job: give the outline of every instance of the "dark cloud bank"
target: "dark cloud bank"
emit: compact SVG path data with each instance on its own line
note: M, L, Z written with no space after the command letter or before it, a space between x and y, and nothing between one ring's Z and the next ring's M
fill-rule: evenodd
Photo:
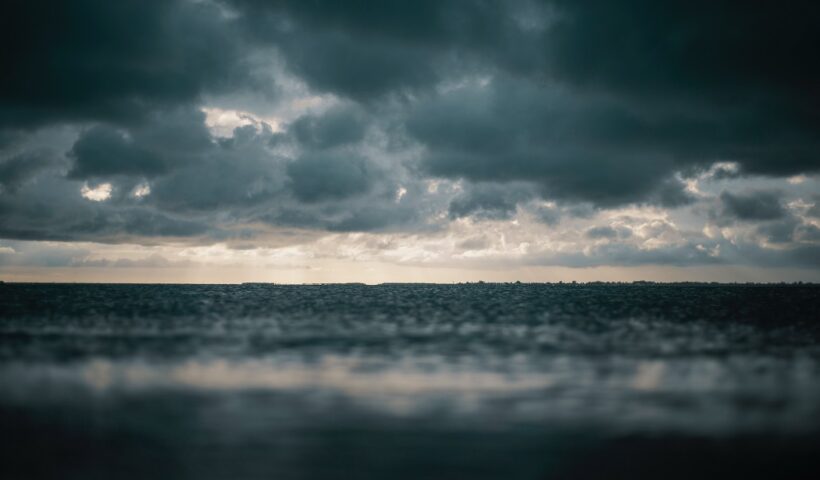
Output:
M18 1L3 4L0 91L0 236L11 239L161 242L165 237L189 237L207 241L253 237L255 227L303 228L327 231L414 231L439 228L432 216L443 209L446 219L508 220L527 202L550 200L562 206L534 211L545 224L555 226L576 207L613 208L643 203L674 210L696 201L680 179L695 176L717 161L738 163L740 175L783 177L820 170L820 63L813 60L820 35L816 25L820 10L815 2L766 3L614 1L418 1L414 2L318 1ZM214 137L204 121L209 99L242 95L284 103L277 74L282 71L314 93L336 99L330 109L305 113L285 123L281 132L262 122L237 128L231 138ZM787 211L778 191L723 192L711 218L722 225L760 223L759 232L772 242L816 245L817 231ZM428 179L463 180L464 190L451 196L427 190ZM585 231L589 240L618 240L623 233L603 225ZM93 188L110 183L110 198L95 203L81 196L81 187ZM49 142L49 130L73 128L77 136L68 147ZM607 246L618 259L627 254Z

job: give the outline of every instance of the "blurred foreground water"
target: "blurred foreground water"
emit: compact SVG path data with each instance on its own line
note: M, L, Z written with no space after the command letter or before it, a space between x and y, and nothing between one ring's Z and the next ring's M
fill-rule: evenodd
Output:
M338 478L511 479L554 478L820 478L820 286L619 285L334 285L312 286L238 285L48 285L0 284L0 478L54 478L265 478L288 479Z

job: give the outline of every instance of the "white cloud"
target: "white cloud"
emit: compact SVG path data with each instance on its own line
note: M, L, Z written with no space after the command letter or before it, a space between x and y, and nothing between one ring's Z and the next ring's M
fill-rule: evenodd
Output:
M280 131L280 119L272 117L260 117L246 111L209 107L205 107L201 110L206 114L206 118L205 122L212 135L225 138L232 137L234 129L242 126L253 125L260 129L263 125L267 125L274 131Z
M788 178L787 181L789 184L796 185L801 184L808 180L808 176L801 174L799 175L793 176Z
M88 186L88 184L84 184L81 190L81 195L86 199L97 202L105 201L111 197L112 189L112 183L102 183L93 188Z
M717 178L719 179L721 175L726 176L734 176L739 174L740 170L740 164L736 162L724 161L720 161L712 164L708 170L699 176L699 180L705 180Z
M151 189L149 183L143 183L134 188L132 196L139 199L151 194Z

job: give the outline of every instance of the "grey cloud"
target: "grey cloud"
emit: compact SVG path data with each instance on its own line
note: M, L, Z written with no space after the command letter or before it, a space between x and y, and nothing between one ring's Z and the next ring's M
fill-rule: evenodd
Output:
M81 198L79 185L56 176L48 175L39 177L37 182L24 185L13 195L0 195L0 237L29 240L87 240L107 242L114 242L157 237L186 237L203 233L212 227L198 222L177 217L145 207L122 206L106 202L92 202Z
M781 202L782 193L774 191L764 191L760 190L736 194L726 191L720 194L720 198L723 208L723 214L731 218L735 218L742 221L761 221L781 219L787 214Z
M387 42L365 42L352 40L344 33L309 31L295 38L287 37L280 44L284 49L290 66L302 78L319 90L338 92L355 99L365 101L372 97L382 96L396 89L413 89L434 83L437 77L424 51L404 48L399 55L394 46Z
M19 129L9 128L0 129L0 152L16 144L25 137L25 132Z
M250 136L243 141L215 144L195 161L187 164L170 175L158 179L151 184L152 193L146 200L165 210L189 214L209 214L213 218L224 216L242 216L242 212L252 208L283 194L285 190L284 160L269 153L265 148L268 136L265 131L248 134L247 129L238 131L238 138L244 133Z
M158 254L153 254L146 257L138 259L121 258L116 260L100 259L90 259L86 257L80 258L75 257L71 262L69 266L76 267L107 268L109 267L118 268L166 268L177 267L175 268L190 266L192 262L182 261L172 261Z
M360 117L360 112L331 109L328 122L319 114L310 119L321 133L321 145L300 142L292 130L277 134L266 124L237 127L230 138L213 138L207 130L203 113L187 106L151 113L152 122L115 128L104 124L83 131L69 151L69 176L61 179L59 170L38 174L38 180L0 197L1 235L7 238L152 242L151 238L183 237L225 241L247 235L251 238L263 227L245 228L253 224L337 231L364 231L390 229L401 225L425 228L426 219L434 210L434 196L423 194L425 188L419 179L407 177L386 159L376 161L363 153L362 138L347 136L344 144L326 141L334 123ZM95 203L79 196L82 185L94 188L104 183L111 184L111 197ZM285 157L269 146L274 135L284 135L300 148ZM399 206L396 195L400 179L407 193ZM139 187L148 193L138 197L133 194Z
M144 150L137 146L122 133L108 127L97 127L84 133L81 138L77 141L69 154L74 160L74 165L69 173L69 177L78 179L94 177L103 177L120 174L153 176L167 172L168 166L163 163L163 158L150 151Z
M820 218L820 195L816 195L812 197L813 202L814 202L807 212L810 217Z
M337 107L321 115L307 115L299 118L288 127L299 143L309 148L317 148L321 149L359 142L364 138L366 125L362 113L351 107Z
M426 190L423 183L401 181L407 192L401 199L397 200L396 191L398 187L397 179L386 177L380 174L374 181L367 192L358 191L342 199L304 202L297 199L295 203L288 203L287 198L282 200L283 205L268 209L256 218L266 224L325 230L334 232L389 231L412 231L420 233L441 228L431 217L438 213L444 199L442 194L430 195Z
M679 207L691 204L696 200L685 188L685 186L679 179L672 177L661 182L650 195L649 199L649 203L671 208Z
M763 248L758 245L750 243L733 244L727 241L718 242L694 239L683 244L673 245L650 249L641 248L637 245L619 242L610 242L590 247L585 252L567 253L533 253L521 259L524 264L535 265L562 266L577 268L585 268L601 266L615 266L632 267L646 265L659 265L683 267L717 265L739 265L763 267L772 267L815 268L820 267L820 246L809 244L793 246L789 248L777 249ZM720 252L716 256L710 252Z
M604 209L642 203L673 210L694 202L679 175L698 175L718 161L738 162L738 173L716 171L714 179L732 177L742 191L746 175L783 176L820 170L819 64L809 61L820 38L814 22L820 7L805 1L790 6L713 4L706 8L689 2L524 0L508 2L440 0L368 2L219 0L211 1L161 0L157 2L82 0L75 2L11 2L0 17L0 65L13 74L0 77L0 235L8 238L160 242L168 236L250 242L257 228L285 226L327 231L423 231L443 227L442 210L450 218L507 219L522 207L548 225ZM724 193L711 221L762 223L748 228L783 251L770 256L750 247L747 253L761 262L791 262L811 253L817 229L787 211L777 192ZM283 106L321 94L322 108L292 120L296 107L258 106L269 113L287 109L280 131L258 124L238 128L230 138L212 138L200 108L217 98L219 108L254 110L253 102L232 106L228 98L273 98L281 79L302 97L284 99ZM643 262L692 264L718 262L695 243L647 253L624 245L628 232L620 230L596 247L595 259L626 265ZM45 126L65 125L79 136L71 146L46 155L48 141L30 140ZM112 198L96 204L80 197L81 186L112 183ZM461 194L427 192L425 181L435 177L462 182ZM150 195L133 198L134 187L150 185ZM560 260L583 267L589 258ZM554 200L556 207L539 206L540 200ZM806 214L818 217L816 204Z
M709 180L721 180L734 179L740 177L740 171L736 169L728 168L725 166L718 166L714 171Z
M97 211L93 217L79 218L66 227L66 239L83 239L95 238L109 242L136 240L143 238L170 237L189 237L201 234L208 230L208 226L187 220L170 217L166 215L142 209L130 209L113 212Z
M725 191L719 196L720 209L710 211L710 219L720 226L731 225L737 223L754 225L753 229L755 241L762 245L746 245L741 250L732 246L726 247L741 252L735 260L739 260L742 255L750 255L758 264L773 266L778 261L791 262L811 250L812 244L817 242L816 227L785 207L785 193L778 190L747 190L736 193ZM775 245L774 249L761 247L766 244ZM813 265L817 262L808 262L806 266ZM781 253L769 251L776 250Z
M761 5L735 7L723 3L712 8L708 16L686 2L675 2L662 8L644 0L621 2L414 2L412 6L399 2L337 4L333 2L262 2L236 0L248 28L266 41L279 46L292 67L314 87L363 101L410 89L446 104L434 112L445 117L425 127L431 117L409 121L410 132L431 149L428 165L433 174L486 180L494 174L502 180L533 175L557 198L577 197L604 205L647 201L676 207L690 200L669 180L671 172L722 160L737 160L745 172L781 175L817 169L820 144L814 134L820 122L816 112L819 69L805 61L818 34L809 19L818 9L806 2L790 10ZM500 100L512 99L511 108L489 98L490 111L484 110L486 98L437 98L432 86L479 74L514 79L501 89ZM554 163L572 163L614 179L611 189L598 192L596 179L568 178ZM623 170L632 181L616 177ZM752 60L746 51L761 52Z
M803 224L798 226L795 230L794 235L798 241L808 243L820 243L820 229L816 225L810 224Z
M118 129L105 125L96 126L82 133L68 154L74 163L69 173L69 178L80 179L105 178L121 175L129 176L155 177L185 164L197 161L201 155L206 154L213 148L211 137L204 124L205 115L201 112L190 108L179 108L165 111L154 112L150 115L151 121L124 129Z
M36 244L11 241L11 246L14 252L8 252L0 249L0 266L23 266L46 267L63 267L70 266L81 259L86 257L91 253L89 250L81 248L70 248L55 246L42 247Z
M816 268L820 267L820 245L804 244L793 245L789 248L779 249L774 249L762 248L756 245L746 244L741 244L732 253L732 263L762 266L767 267L779 267L790 266L800 268Z
M652 249L643 249L636 245L618 242L609 242L598 245L592 246L585 252L551 254L532 254L523 260L528 264L584 268L608 265L624 266L657 265L686 266L732 263L723 258L710 256L706 250L698 248L699 244L692 242L682 245L675 245Z
M815 234L816 228L802 217L794 214L785 207L784 192L777 190L748 190L737 193L725 191L719 196L721 205L720 210L711 212L712 220L716 221L718 225L728 225L738 222L757 224L754 229L759 238L769 244L776 244L780 248L792 249L801 248L801 244L812 243L816 240Z
M237 33L215 5L209 2L124 0L113 2L102 0L81 0L72 2L14 1L4 6L0 28L2 44L9 46L0 52L0 63L6 71L15 73L0 77L0 125L33 126L62 121L109 120L128 123L143 120L145 115L156 109L193 102L204 92L241 88L250 82L251 73L244 62Z
M372 164L365 158L354 153L344 152L336 153L321 153L304 155L287 166L287 173L291 180L293 192L299 200L310 203L331 200L337 200L367 193L372 187L378 172Z
M673 155L656 145L639 144L638 132L666 128L672 131L675 125L659 126L645 123L636 115L619 109L611 102L578 98L560 89L540 88L531 83L498 78L488 85L468 86L428 100L414 108L408 119L408 133L428 148L421 165L432 175L469 179L475 181L527 181L539 186L544 197L578 202L586 201L605 206L615 206L629 203L650 202L675 206L688 202L682 184L671 178L677 167Z
M59 161L54 152L47 150L35 150L33 151L27 151L4 159L0 159L0 193L5 192L15 192L23 183L31 178L42 169L54 165Z
M487 238L483 236L476 236L464 240L460 242L456 245L457 248L464 251L481 250L487 248L490 244Z
M764 224L757 227L756 232L765 238L768 243L778 244L782 246L791 247L801 244L808 244L820 242L820 229L816 226L810 223L805 223L799 218L790 214L784 219Z
M156 268L181 267L190 265L189 261L173 261L155 253L142 258L134 259L124 258L113 260L92 257L92 251L86 248L67 246L43 245L35 243L13 241L9 243L13 252L0 251L0 266L51 267L80 267L103 268L109 267L122 268Z
M533 209L533 213L540 222L550 226L557 225L560 221L562 217L562 212L556 207L539 206Z
M799 2L787 8L765 4L739 5L729 2L719 2L710 6L708 15L697 5L690 2L674 2L662 5L644 0L626 2L572 2L560 0L555 3L562 12L546 43L552 74L563 81L584 89L621 96L626 101L647 111L696 112L714 123L715 130L700 138L691 135L693 154L740 161L743 169L752 172L779 174L817 169L818 139L811 133L818 128L817 104L820 67L804 60L812 55L812 46L819 38L812 21L820 12L814 2Z
M367 231L386 231L411 224L414 229L422 231L428 227L424 225L425 218L412 205L395 206L385 202L376 205L370 204L362 205L350 212L346 212L340 219L327 223L328 230L344 232Z
M492 219L497 220L508 219L516 213L517 205L533 196L533 191L525 185L517 185L513 184L503 185L491 183L466 184L464 191L451 200L449 207L449 217L454 218L460 218L470 216L482 219Z
M128 235L140 237L187 237L202 234L209 229L208 225L194 221L176 218L163 214L143 209L134 209L132 210L118 211L115 215L111 215L105 227L107 230L120 231Z
M761 235L764 236L769 243L782 244L786 244L792 242L794 239L795 228L801 223L796 219L792 217L757 227L756 232Z
M341 3L330 1L302 2L269 2L253 0L234 0L248 29L260 41L273 43L279 48L291 69L316 89L331 92L367 103L394 93L410 93L428 90L446 77L452 68L453 51L465 51L469 56L482 57L482 51L497 59L512 58L526 33L512 15L514 9L520 9L525 2L498 3L478 1L424 0L410 3L393 1L381 2L354 1Z
M592 239L614 239L618 237L618 232L613 228L609 226L599 226L595 227L591 227L585 231L585 237Z

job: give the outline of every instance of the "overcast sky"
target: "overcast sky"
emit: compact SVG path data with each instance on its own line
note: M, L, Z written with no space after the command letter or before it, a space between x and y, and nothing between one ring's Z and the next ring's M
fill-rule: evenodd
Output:
M820 280L820 64L818 60L820 2L503 1L437 0L396 1L110 0L42 1L4 1L0 26L0 278L4 280L230 282L557 280Z

